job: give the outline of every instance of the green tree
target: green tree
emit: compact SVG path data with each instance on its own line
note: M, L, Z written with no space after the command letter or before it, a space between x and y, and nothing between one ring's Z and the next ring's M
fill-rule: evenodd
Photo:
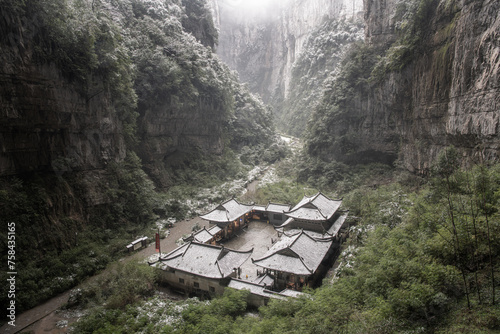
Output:
M459 182L456 178L457 174L456 172L459 168L459 160L457 150L453 147L449 147L442 152L438 157L433 169L433 173L435 177L435 186L437 191L442 193L447 204L447 210L449 218L451 237L451 242L454 250L455 264L460 270L462 275L465 293L467 298L467 304L469 308L471 307L469 295L469 288L467 280L466 269L467 256L464 251L463 238L465 235L458 225L457 209L456 208L457 204L454 200L453 195L460 191ZM447 224L448 220L444 219L442 222L444 227L448 228Z
M491 299L492 305L495 305L495 273L494 256L492 247L492 239L490 223L490 217L498 212L498 206L500 195L500 191L498 190L499 182L498 176L494 177L494 174L489 172L485 165L480 165L477 169L474 185L475 185L476 202L479 209L483 216L487 231L486 235L487 239L489 260L491 277Z

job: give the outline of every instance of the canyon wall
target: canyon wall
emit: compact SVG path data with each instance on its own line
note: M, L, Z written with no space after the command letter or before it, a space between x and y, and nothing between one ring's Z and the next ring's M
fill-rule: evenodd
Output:
M363 5L361 0L313 0L309 1L299 0L282 0L270 1L259 6L247 4L243 1L227 0L212 0L212 6L215 18L220 31L217 53L230 67L238 72L241 80L249 85L252 91L260 94L264 101L273 104L284 99L288 91L292 67L310 33L327 18L348 18L360 15Z
M0 221L19 221L18 230L39 238L34 248L39 251L70 248L76 233L86 229L138 226L153 219L151 195L154 187L149 178L153 178L157 188L165 188L173 184L171 172L166 170L173 154L198 150L208 155L220 155L225 145L224 133L233 101L229 71L212 54L211 45L201 45L192 34L184 30L180 18L185 16L176 2L142 2L122 1L114 4L103 2L95 5L89 2L69 1L60 6L36 1L6 1L0 16L0 193L2 197Z
M497 1L431 1L422 23L425 23L420 44L412 55L408 65L400 71L390 71L380 83L373 86L370 94L359 97L362 102L357 115L348 125L350 133L361 135L362 150L386 153L397 156L401 164L410 171L426 172L443 148L453 145L461 151L465 163L471 161L499 160L500 154L500 6ZM368 45L378 47L391 44L396 38L394 31L394 22L387 18L395 17L397 7L389 1L365 0L366 38Z
M498 1L380 0L364 0L363 4L357 2L327 1L277 1L265 7L251 8L238 5L238 1L213 0L213 5L220 31L218 54L248 83L249 87L278 109L290 109L299 104L286 94L290 92L293 65L304 51L304 42L326 16L331 19L363 15L365 26L366 59L358 62L360 83L348 84L350 91L338 90L341 84L337 75L342 65L332 72L324 87L323 98L310 99L304 106L304 112L317 111L309 128L304 134L318 149L311 149L310 153L327 160L337 160L351 163L377 161L398 164L413 172L426 173L443 148L453 145L461 151L464 163L471 161L499 160L500 104L499 84L500 52L500 6ZM278 116L285 127L294 128L292 121L301 117L282 117L288 110L282 110ZM307 79L312 82L322 77L325 73L314 74L308 70ZM304 130L306 117L302 117L302 124L297 127ZM335 91L330 91L328 82L334 82ZM343 96L350 101L339 102L339 96Z
M87 99L75 87L62 77L61 72L53 65L35 66L31 64L22 65L18 63L4 61L1 68L0 85L0 135L2 148L0 152L0 175L11 175L32 172L57 171L57 172L104 169L109 161L123 161L126 154L126 148L121 124L110 101L110 95L103 93Z

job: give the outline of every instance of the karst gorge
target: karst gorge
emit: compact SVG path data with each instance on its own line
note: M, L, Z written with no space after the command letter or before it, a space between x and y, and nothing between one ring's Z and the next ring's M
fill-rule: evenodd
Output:
M22 326L22 314L64 292L70 296L58 309L60 319L71 314L51 330L60 333L491 333L500 331L499 283L500 223L500 2L491 0L0 0L0 204L2 268L2 332L40 332L38 318ZM326 268L322 283L302 290L300 296L272 298L259 308L251 305L250 291L226 288L222 296L165 293L169 288L145 256L135 262L125 246L143 235L154 241L156 232L169 243L175 230L188 230L176 243L180 246L191 232L209 230L195 219L231 200L263 207L286 202L289 210L317 193L341 200L343 242L335 256L322 263Z

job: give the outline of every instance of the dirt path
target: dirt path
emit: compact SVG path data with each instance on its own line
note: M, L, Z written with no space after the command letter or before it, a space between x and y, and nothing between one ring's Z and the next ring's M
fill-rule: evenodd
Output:
M56 311L67 302L71 289L65 292L25 312L16 316L15 327L6 324L0 328L0 333L8 334L21 332L22 331L36 334L41 333L67 333L68 329L68 324L77 320L79 315L68 312L62 312ZM176 241L186 234L191 233L193 227L197 222L201 228L209 223L198 217L193 219L177 222L174 227L170 229L170 233L166 238L161 240L161 245L162 255L177 248ZM119 261L144 260L150 256L156 254L154 241L147 247L119 260ZM90 280L95 280L101 273L89 278L75 288L85 284Z

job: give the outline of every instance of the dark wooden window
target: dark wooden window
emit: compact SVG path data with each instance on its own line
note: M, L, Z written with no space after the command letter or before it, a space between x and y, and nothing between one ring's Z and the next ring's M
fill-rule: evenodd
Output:
M215 288L210 286L209 289L210 292L215 293Z
M199 288L199 283L198 282L194 282L194 286L195 288Z
M184 279L183 278L179 278L179 283L184 284Z

